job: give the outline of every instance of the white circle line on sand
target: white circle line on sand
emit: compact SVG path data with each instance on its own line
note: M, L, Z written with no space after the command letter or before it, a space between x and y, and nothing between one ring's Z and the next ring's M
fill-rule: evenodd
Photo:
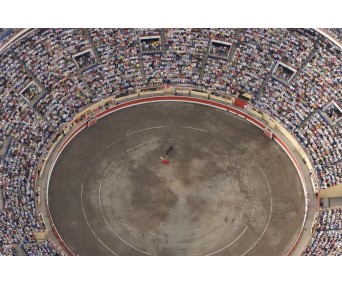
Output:
M251 180L250 179L248 176L248 180L250 184L251 190L252 188L253 202L253 209L252 214L250 218L250 222L251 222L254 214L255 208L255 195Z
M154 141L148 141L150 142L142 143L140 144L130 148L127 150L126 149L127 154L128 152L135 149L136 148L149 144L150 144Z
M226 246L212 253L208 254L208 256L214 255L215 254L221 251L226 249L237 241L238 241L239 238L244 234L248 227L248 225L246 225L246 226L240 235L230 243Z
M92 228L86 216L83 203L83 195L84 181L86 178L88 174L90 167L89 167L85 176L82 183L81 192L81 205L84 217L88 226L92 233L101 244L108 250L112 253L117 256L118 255L105 244L103 242L97 235Z
M89 166L82 182L81 191L81 205L83 214L86 222L88 226L92 233L101 244L108 250L112 253L117 256L118 255L105 244L103 242L97 235L92 228L86 216L84 208L83 200L83 196L84 182L88 174L91 167L92 166ZM93 161L93 162L97 160L103 153L103 152L116 143L121 140L123 139L121 138L116 140L110 144L97 155Z
M206 133L213 134L211 135L217 136L217 134L203 129L187 126L155 126L157 127L152 127L143 129L133 132L126 134L126 136L130 136L138 133L150 130L165 128L177 128L190 129L200 131ZM230 140L225 138L221 138L223 139L230 142Z
M270 198L270 211L268 221L261 235L253 245L243 254L242 254L243 256L247 254L250 250L254 248L264 235L268 227L270 220L271 220L272 212L273 208L272 210L273 203L272 205L272 192L267 178L264 172L260 166L259 168L263 175L265 179L269 190Z
M117 159L117 160L111 163L106 170L101 180L98 192L99 198L99 205L102 217L112 232L123 242L130 247L134 249L147 255L151 255L150 254L144 251L137 248L126 241L121 237L117 234L117 233L108 222L104 215L101 204L101 197L102 183L107 173L112 166L112 165L117 163L119 159ZM152 141L148 141L150 142L143 143L133 147L125 151L128 152L138 147L139 147L152 143Z
M215 136L217 136L218 135L214 133L209 131L198 128L187 126L159 126L155 127L152 127L143 129L130 133L127 134L123 137L121 138L116 140L107 146L106 145L105 149L98 154L93 161L93 162L97 160L103 153L106 150L116 143L124 139L125 136L129 136L145 131L150 130L164 128L178 128L191 129L211 134ZM100 243L107 249L113 253L113 254L118 255L102 242L102 241L96 234L93 230L89 223L85 213L83 202L83 193L84 181L90 169L90 167L89 167L86 174L82 184L81 195L81 203L83 214L87 223L88 226L91 231ZM107 224L111 229L117 236L117 237L129 246L135 249L148 255L150 255L148 253L138 249L131 245L125 241L113 230L104 217L102 212L102 208L100 205L100 211L101 209L102 216ZM208 255L210 255L214 254L228 247L240 238L247 229L249 225L247 225L241 234L233 242L224 248L211 254ZM125 151L127 152L139 146L146 144L152 143L151 140L150 142L141 144L133 147ZM229 141L231 141L230 140L223 138L224 140ZM254 212L254 207L253 209L252 216ZM114 162L108 167L110 168L111 166Z
M240 237L244 234L248 227L248 225L246 225L245 229L243 231L239 236L226 246L212 253L208 254L208 256L213 255L221 251L226 249L236 242ZM250 182L251 190L252 188L253 200L253 208L252 213L249 219L251 222L252 216L253 218L255 207L254 209L255 205L255 199L254 190ZM248 178L249 180L249 177Z

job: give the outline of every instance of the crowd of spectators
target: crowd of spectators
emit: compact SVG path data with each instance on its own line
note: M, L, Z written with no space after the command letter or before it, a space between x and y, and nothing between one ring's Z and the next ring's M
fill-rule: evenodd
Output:
M84 76L87 84L95 97L107 97L119 93L131 93L144 84L142 75L139 69L139 62L138 58L139 46L139 32L135 29L90 29L90 33L95 46L99 54L101 61L99 65L84 72Z
M65 77L75 76L77 67L72 57L72 56L83 51L90 49L91 45L81 29L35 29L21 40L17 41L12 49L26 65L43 84L48 91L52 90L54 85Z
M226 92L234 95L237 90L236 81L237 74L235 68L228 63L226 59L214 58L210 57L207 59L207 63L204 70L204 75L202 80L202 84L209 90L217 90Z
M0 245L0 256L18 256L18 253L14 245L10 245L6 246L1 247Z
M34 233L45 229L45 225L40 214L36 211L35 196L35 170L44 144L53 131L29 106L28 103L19 93L32 79L21 66L13 57L11 53L7 52L2 54L1 69L2 73L0 79L0 145L6 138L11 137L11 142L5 156L0 159L0 187L2 195L4 210L0 214L0 254L13 255L18 254L12 244L18 244L35 243L36 241Z
M157 85L163 83L169 83L179 85L199 85L200 69L202 63L202 59L208 46L208 38L203 34L201 29L165 29L165 37L167 49L165 54L151 56L143 55L142 60L143 65L142 68L146 78L146 85Z
M277 80L271 79L265 87L262 96L254 97L253 100L254 105L259 109L267 113L273 117L277 120L283 123L290 132L292 132L307 118L311 111L302 104L297 92L290 87L287 87Z
M0 159L0 174L1 172L0 186L2 194L4 209L0 214L0 247L6 245L36 243L35 233L44 231L46 228L40 213L37 211L35 199L37 193L35 188L36 170L39 160L43 153L43 148L44 144L49 138L54 130L43 120L18 96L15 96L8 105L8 96L3 99L4 107L10 106L9 111L1 122L6 124L10 123L11 125L5 134L12 137L10 146L4 157Z
M304 251L302 255L309 256L342 256L342 232L338 231L317 231L313 233L313 234L309 244Z
M74 115L80 111L88 105L93 101L91 94L84 91L83 90L85 87L75 75L70 77L65 77L53 86L53 90L38 101L35 107L41 113L56 130L60 125L71 121Z
M236 68L234 64L230 64L226 59L214 58L209 56L205 64L203 77L201 83L205 88L212 91L214 90L226 92L231 95L234 95L237 90L237 79ZM228 42L232 44L236 41L235 37L236 33L235 30L228 30L224 31L223 29L215 32L214 29L208 29L203 31L204 35L209 39L213 39ZM209 54L215 51L209 49ZM211 46L213 49L213 44ZM224 56L227 57L228 55Z
M329 256L333 255L337 256L341 256L342 254L342 208L327 208L319 211L315 218L313 225L312 232L312 237L308 245L304 251L302 255L313 256Z
M310 157L316 167L317 172L320 183L322 189L341 183L342 179L342 175L341 171L338 175L328 175L325 173L320 171L320 169L342 163L342 128L336 129L332 128L318 113L314 113L302 126L293 131L303 145L308 151Z
M342 169L341 165L342 157L342 129L339 127L333 128L316 112L312 112L310 108L306 106L305 102L298 96L298 92L287 87L275 80L271 80L266 86L264 94L258 98L253 100L255 106L267 113L282 123L298 140L306 150L316 170L320 185L320 187L324 189L342 182Z
M333 185L341 183L342 179L341 158L341 127L337 125L336 127L332 128L318 116L317 111L324 107L333 100L340 102L342 101L341 90L341 76L342 68L340 59L341 51L332 46L326 40L322 41L319 35L314 37L309 34L317 45L317 52L313 59L308 63L301 74L288 86L274 80L270 80L266 86L261 96L253 98L253 102L256 107L268 113L276 119L284 124L288 130L294 134L302 143L307 150L310 157L315 167L321 188L326 188ZM313 115L309 121L303 126L304 121L308 119L309 115Z
M314 230L324 230L322 231L331 230L342 230L342 208L337 207L339 208L332 208L324 209L319 211L314 223Z
M342 44L342 28L328 28L330 29L324 28L323 30L335 39L340 43Z
M49 240L47 240L42 243L27 243L22 246L24 250L27 254L29 256L57 256L62 255L57 251L56 246L53 241Z
M13 56L10 51L6 51L0 55L0 78L2 78L2 87L9 92L14 93L19 93L29 84L32 79L27 73L24 69L19 63Z
M141 88L165 83L177 85L189 85L236 96L244 92L254 94L253 106L268 113L287 127L305 147L316 169L322 189L342 182L342 132L339 126L332 128L316 113L332 100L341 103L341 51L315 31L303 29L165 29L165 53L139 55L140 51L139 39L144 36L160 35L162 31L155 29L89 29L91 39L100 58L97 64L79 74L73 55L92 49L90 40L81 29L35 29L20 40L10 49L0 55L0 146L6 138L13 137L5 157L0 159L0 186L4 203L4 211L0 213L0 254L16 254L9 246L20 244L30 254L49 255L58 254L52 242L37 243L34 233L45 229L45 225L35 205L36 192L35 187L36 173L40 159L46 155L46 146L55 132L78 113L91 104L112 95L130 94ZM260 89L264 80L278 61L292 66L296 69L300 68L314 47L317 54L288 86L271 78L264 88ZM47 93L32 109L28 103L36 92L29 92L27 96L22 91L33 79L15 58L14 52L46 89ZM231 43L231 61L221 58L205 57L206 53L218 51L209 50L210 39ZM96 62L92 51L76 59L80 68ZM324 233L317 235L321 242L332 237Z
M0 48L2 47L8 42L15 36L24 29L20 28L12 28L10 29L2 29L2 31L0 31L0 33L3 33L7 31L5 30L10 30L10 32L6 34L6 36L2 38L1 37L0 44Z

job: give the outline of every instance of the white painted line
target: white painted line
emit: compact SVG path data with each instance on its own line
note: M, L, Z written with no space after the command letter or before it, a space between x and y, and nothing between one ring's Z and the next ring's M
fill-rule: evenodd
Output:
M106 170L101 180L98 192L98 197L99 205L102 217L107 225L114 234L124 243L128 246L138 251L147 255L151 255L150 254L144 251L137 248L126 241L121 237L117 234L117 233L108 222L104 215L104 213L101 204L101 196L102 184L104 179L107 174L107 173L114 163L116 165L119 159L117 159L117 160L111 163L111 164ZM147 142L149 143L144 143L131 148L128 150L126 151L128 152L130 150L146 144L153 143L151 142Z
M201 132L208 133L215 136L219 136L217 134L203 129L187 126L158 126L154 127L151 127L143 129L133 132L127 134L126 136L129 136L146 131L151 130L165 128L178 128L189 129L196 130ZM231 140L225 138L221 138L223 139L230 142Z
M140 144L130 148L131 149L126 150L127 153L132 150L139 147L149 144L153 143L153 141L148 141L150 142L142 143Z
M149 130L158 129L170 127L176 127L174 126L157 126L155 127L151 127L143 129L133 132L126 134L126 136L130 136L135 134Z
M83 196L84 182L86 178L91 167L88 167L88 169L82 183L81 194L81 205L84 217L89 228L93 234L96 238L104 247L115 255L119 255L112 250L98 237L96 233L92 228L86 216L83 203ZM107 169L101 181L99 191L99 203L102 216L106 223L114 234L122 241L129 246L139 251L148 255L150 254L136 248L128 243L119 236L108 223L104 215L101 205L100 194L102 186L102 182L105 176L110 168L113 164L115 162L112 162L112 163ZM96 161L103 152L111 146L121 140L121 138L115 141L109 145L99 154L97 156L93 161ZM130 148L127 152L132 149L143 145L143 144L141 144L140 145ZM149 142L144 144L147 144L151 143L151 141Z
M240 235L234 240L229 244L223 248L212 253L208 254L208 256L215 254L227 248L237 241L240 237L244 234L248 227L248 225L247 225Z
M57 154L52 161L48 174L47 180L46 191L46 202L49 219L51 227L55 231L58 236L59 240L58 242L62 241L66 248L74 255L72 251L64 241L61 237L53 221L52 216L50 212L48 200L49 200L48 196L49 192L49 186L52 173L52 172L59 157L65 147L70 143L72 139L76 137L78 133L82 131L86 126L84 125L85 126L79 128L74 132L70 134L70 135L62 145L60 149L56 149L56 154Z
M248 227L248 225L247 225L241 234L234 240L229 244L221 249L218 250L212 253L211 253L207 255L212 255L217 253L227 248L237 241L240 237L244 234ZM249 176L248 179L249 180L252 191L253 199L253 208L252 213L249 219L249 221L251 221L254 214L255 208L255 199L254 190L250 181Z
M102 241L97 235L92 228L86 216L83 203L83 196L84 182L88 174L90 167L89 167L86 173L82 183L81 192L81 205L84 217L88 226L92 233L95 237L104 247L115 255L117 256L118 255L105 244Z
M270 212L269 216L268 221L265 228L264 229L262 234L261 235L257 240L243 255L247 254L250 250L254 248L261 239L265 233L268 227L272 214L273 207L272 194L270 186L267 178L263 170L259 166L259 168L263 175L265 179L266 180L270 195Z
M250 179L248 176L248 180L250 184L251 190L252 188L253 202L253 209L252 214L250 218L250 222L251 222L254 214L255 208L255 197L254 190Z

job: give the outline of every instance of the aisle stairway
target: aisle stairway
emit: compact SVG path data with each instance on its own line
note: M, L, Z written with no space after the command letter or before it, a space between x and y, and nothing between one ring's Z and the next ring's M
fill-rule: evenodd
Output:
M160 31L161 39L161 46L163 54L166 54L167 50L167 46L166 46L167 44L165 36L165 29L162 28Z
M143 69L143 64L141 51L140 53L139 51L138 55L139 69L142 76L145 81L146 79L146 75Z
M205 70L205 68L208 58L209 52L210 40L208 43L207 49L203 56L201 65L199 73L200 75L199 81L200 83L203 79Z
M236 49L240 44L241 38L241 34L243 30L242 28L238 28L240 29L236 29L236 32L235 37L234 37L236 42L233 42L231 48L228 59L229 64L233 63L232 62L233 57Z
M96 62L99 63L101 62L101 59L94 43L91 36L89 29L82 29L83 34L88 40L90 44L93 51L94 55L96 59Z
M275 68L276 64L274 64L274 65L271 69L269 73L267 74L259 88L256 94L257 97L261 95L263 93L264 89L266 86L269 80L271 79L274 68Z
M89 86L84 77L83 74L82 70L80 70L78 69L77 75L79 80L81 83L81 89L83 93L87 94L88 97L95 97L91 90L90 90Z

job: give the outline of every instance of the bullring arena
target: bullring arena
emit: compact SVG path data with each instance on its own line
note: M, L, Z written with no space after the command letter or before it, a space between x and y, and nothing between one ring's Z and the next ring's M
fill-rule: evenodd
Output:
M340 29L38 29L18 29L7 32L1 48L1 64L0 91L2 108L1 117L0 187L3 199L0 215L0 255L340 255L342 251L341 125L342 119ZM277 41L290 47L277 49Z

